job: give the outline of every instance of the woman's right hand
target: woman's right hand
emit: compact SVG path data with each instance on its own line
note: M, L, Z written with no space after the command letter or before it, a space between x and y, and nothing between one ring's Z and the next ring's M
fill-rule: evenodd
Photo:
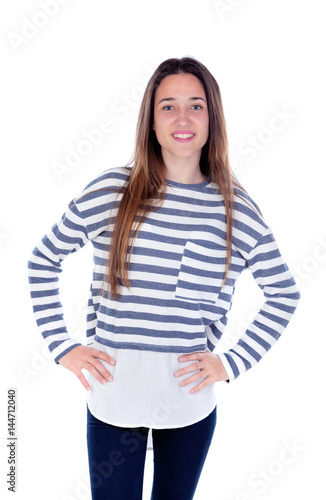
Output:
M115 365L115 360L105 353L90 347L80 345L75 347L61 358L58 362L60 364L75 374L86 389L90 390L91 388L81 370L85 369L93 375L98 380L104 385L107 381L111 381L114 379L110 373L99 360L100 359L112 365Z

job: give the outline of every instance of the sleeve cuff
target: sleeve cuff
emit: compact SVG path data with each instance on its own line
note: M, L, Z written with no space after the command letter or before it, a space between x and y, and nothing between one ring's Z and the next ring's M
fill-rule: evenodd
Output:
M218 353L217 355L220 359L227 373L229 378L226 381L228 384L236 378L232 369L228 361L226 356L222 353Z
M70 343L70 345L68 346L61 352L54 357L54 360L56 364L59 364L59 360L66 354L72 350L74 348L80 345L82 345L81 343L71 340Z

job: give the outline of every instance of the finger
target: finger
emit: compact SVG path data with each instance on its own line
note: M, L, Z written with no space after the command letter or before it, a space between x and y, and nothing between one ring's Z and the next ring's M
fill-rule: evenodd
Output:
M96 358L92 358L92 359L88 361L88 362L90 366L94 366L97 371L105 380L109 380L110 381L112 380L112 376L110 372L106 369L102 362L97 360Z
M202 359L205 354L206 353L202 353L198 352L199 353L194 353L187 355L183 355L178 358L180 362L183 362L195 360Z
M175 374L176 377L192 372L196 370L199 370L205 367L204 366L199 360L197 363L193 363L189 365L188 366L176 371Z
M75 371L75 374L85 388L86 390L90 391L91 389L91 388L85 377L82 372L76 373Z
M192 376L185 379L180 382L179 385L182 387L187 385L191 383L204 378L205 376L202 371L201 371L194 374Z
M113 358L104 352L99 350L94 349L92 348L91 354L96 358L102 359L112 365L115 365L116 362L115 362L114 358Z
M107 381L112 381L113 379L112 375L108 372L107 373L107 378L105 378L102 374L93 364L89 363L88 365L84 367L84 368L92 374L100 383L105 384L106 384ZM100 362L101 367L103 368L103 366Z
M206 379L199 384L193 388L188 392L191 394L193 394L199 391L210 384L210 382L207 382L207 378L204 378Z

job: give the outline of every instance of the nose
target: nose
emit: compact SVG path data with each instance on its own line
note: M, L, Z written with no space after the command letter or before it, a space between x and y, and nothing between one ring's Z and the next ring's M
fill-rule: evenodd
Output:
M188 114L186 109L180 109L177 116L176 123L177 126L184 126L189 123L189 119Z

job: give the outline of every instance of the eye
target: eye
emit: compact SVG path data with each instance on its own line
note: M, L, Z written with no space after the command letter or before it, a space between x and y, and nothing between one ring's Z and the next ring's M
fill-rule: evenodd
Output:
M174 108L170 105L166 105L168 106L165 106L161 109L169 111L171 109L172 109Z
M196 104L191 107L197 109L195 110L199 109L203 109L203 107L201 105L197 104Z

